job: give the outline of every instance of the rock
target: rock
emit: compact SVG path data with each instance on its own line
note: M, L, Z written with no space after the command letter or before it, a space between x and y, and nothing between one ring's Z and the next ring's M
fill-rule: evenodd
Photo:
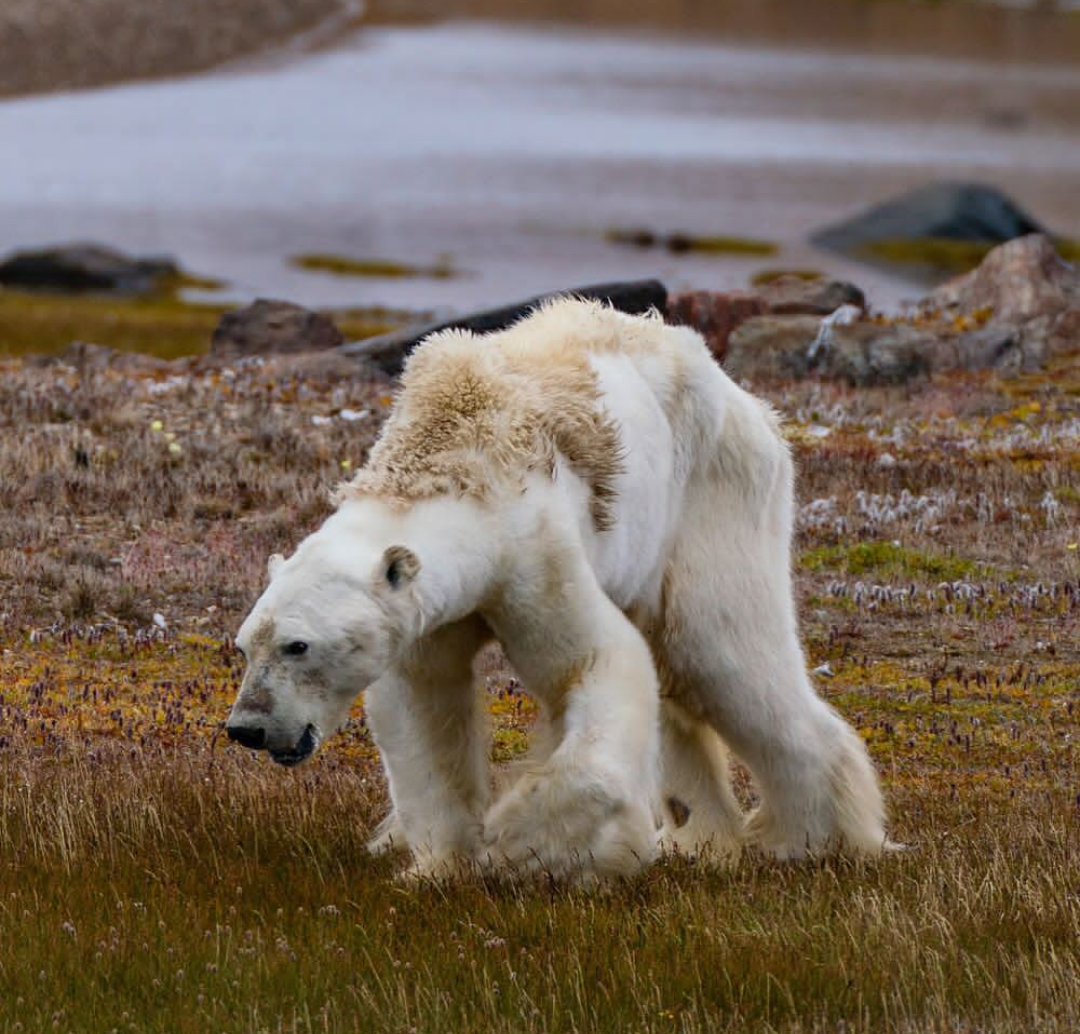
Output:
M812 316L784 316L762 315L752 317L744 321L732 332L727 341L723 365L727 373L734 378L755 380L764 377L803 377L811 370L807 355L817 336L821 320Z
M17 252L0 263L0 285L18 288L63 291L110 291L122 293L142 293L154 289L161 277L180 273L178 265L170 258L133 258L115 250L92 244L74 244L52 248Z
M689 326L701 333L716 358L722 361L725 357L730 334L747 319L765 314L768 310L764 301L759 294L747 292L692 291L672 296L669 300L666 310L667 323Z
M857 286L841 281L810 281L794 276L782 276L751 291L695 291L681 293L670 297L665 317L670 324L690 326L702 334L713 353L720 360L724 360L730 334L748 319L766 314L785 315L827 315L846 304L854 304L860 309L865 309L865 297Z
M920 307L923 311L940 310L960 314L967 314L990 308L994 322L1016 324L1039 317L1056 315L1069 308L1080 307L1080 271L1059 256L1050 238L1042 234L1033 234L1009 242L992 250L975 270L948 282L929 294Z
M863 291L850 282L830 280L808 280L798 276L784 275L759 286L756 291L762 298L769 313L780 315L791 314L827 315L846 305L853 305L865 311L866 301Z
M954 338L945 337L941 339L935 358L935 368L988 369L995 368L1002 370L1024 368L1030 365L1025 356L1021 335L1012 327L985 326L962 334Z
M808 316L780 316L768 315L747 320L730 337L724 367L732 377L751 379L782 377L803 377L811 373L861 386L902 383L927 373L935 367L934 356L938 343L935 337L907 324L879 324L868 321L833 327L829 346L812 361L808 354L817 337L821 319Z
M399 373L409 352L413 347L430 334L449 329L464 329L482 333L503 329L520 319L546 301L558 297L571 296L602 301L621 311L631 314L641 314L653 309L664 312L667 300L667 290L658 280L642 280L599 284L551 292L503 307L478 311L441 322L410 326L397 331L345 345L339 350L345 355L367 361L383 372L392 376Z
M73 341L56 354L30 356L26 360L36 366L48 367L60 364L72 367L82 373L107 369L114 369L138 373L169 371L177 367L177 361L169 361L141 353L123 351L88 342Z
M1019 330L1020 345L1023 355L1022 367L1026 369L1036 369L1052 356L1080 352L1080 307L1075 307L1054 315L1043 316L1027 322Z
M875 243L937 239L995 244L1033 233L1044 232L1038 223L995 188L973 183L941 182L922 186L874 207L860 215L817 232L811 236L812 243L831 250L856 254Z
M927 374L935 367L938 340L932 335L906 324L879 325L870 321L834 327L832 344L816 363L816 368L822 375L860 386L899 384Z
M327 316L284 301L259 299L247 307L225 314L213 334L210 350L211 359L235 360L239 358L288 354L337 348L344 342L344 336Z

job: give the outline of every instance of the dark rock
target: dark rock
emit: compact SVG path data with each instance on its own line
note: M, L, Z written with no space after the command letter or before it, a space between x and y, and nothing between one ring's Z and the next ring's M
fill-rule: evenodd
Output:
M861 309L866 309L866 300L863 291L855 285L845 281L809 280L794 275L785 275L758 286L757 293L762 297L769 313L780 315L788 314L827 315L844 305L854 305Z
M279 355L337 348L344 342L344 336L327 316L288 302L264 299L259 299L247 307L225 314L213 334L210 351L210 358L232 360L253 356Z
M558 297L575 297L602 301L621 311L631 314L641 314L653 309L663 312L667 301L667 291L663 284L655 280L641 280L600 284L552 292L496 309L482 310L445 321L407 327L401 330L344 345L340 350L343 354L370 362L384 373L395 375L400 372L411 349L427 336L447 329L466 329L481 334L506 328L545 302Z
M951 313L966 314L989 308L995 322L1018 324L1038 317L1055 315L1069 308L1080 307L1080 271L1058 255L1051 240L1043 234L1033 234L1004 244L992 250L975 270L948 282L929 294L920 307L924 310L943 310Z
M700 333L717 359L722 361L726 354L730 334L746 320L767 313L766 304L759 294L747 292L692 291L674 295L669 299L666 310L666 321L671 324L691 327Z
M667 323L692 327L701 333L712 352L720 360L724 360L730 335L748 319L768 314L783 315L828 315L847 303L865 309L865 297L860 289L846 282L818 280L810 281L794 276L782 276L751 291L695 291L676 294L669 299L666 312Z
M17 252L0 263L0 285L18 288L76 292L85 291L109 291L121 293L141 293L153 290L162 276L177 275L180 267L170 258L133 258L115 250L91 244L74 244L54 248Z
M1001 192L991 187L973 183L944 182L925 185L879 205L858 216L813 234L811 240L816 245L840 252L857 253L876 243L937 238L956 241L999 243L1029 234L1043 232L1042 227Z

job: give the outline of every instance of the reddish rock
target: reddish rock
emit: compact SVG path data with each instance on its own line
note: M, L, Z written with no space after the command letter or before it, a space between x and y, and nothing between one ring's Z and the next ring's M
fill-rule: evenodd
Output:
M689 326L701 333L715 356L720 360L724 359L731 334L748 319L765 315L824 316L849 303L865 309L865 299L861 289L844 281L808 280L788 274L752 291L732 291L728 292L696 291L674 295L669 298L666 311L667 323Z
M855 285L844 281L817 279L809 280L795 275L787 274L763 284L757 290L764 301L769 313L777 315L828 315L845 305L854 305L865 311L866 301L862 290Z
M964 314L990 308L994 322L1018 324L1041 317L1054 316L1070 308L1080 308L1080 271L1059 256L1050 238L1041 234L1033 234L1007 242L992 250L975 270L946 283L927 296L921 307L927 310L940 310Z
M726 355L728 340L733 331L748 319L765 314L768 308L760 295L748 292L725 292L695 291L674 295L669 298L666 311L667 323L689 326L701 333L714 355L721 361Z

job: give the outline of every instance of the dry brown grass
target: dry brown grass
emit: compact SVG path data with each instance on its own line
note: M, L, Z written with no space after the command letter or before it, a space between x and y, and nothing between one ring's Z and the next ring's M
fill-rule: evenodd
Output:
M831 667L818 686L861 730L882 770L896 837L915 849L877 863L781 867L749 854L734 871L717 872L674 858L602 896L482 885L410 888L393 883L396 862L366 858L361 846L386 799L362 712L308 767L290 773L224 743L219 730L241 673L229 636L260 587L266 554L290 546L327 513L326 493L346 468L361 463L387 409L389 384L361 380L328 359L216 369L189 363L154 370L119 359L110 367L4 362L0 380L0 1030L247 1031L1075 1031L1080 1023L1080 772L1080 558L1077 547L1080 366L1073 358L1040 378L949 377L911 390L858 391L822 384L775 384L764 389L788 417L801 469L797 583L811 664ZM498 761L520 753L534 712L494 655L485 660Z

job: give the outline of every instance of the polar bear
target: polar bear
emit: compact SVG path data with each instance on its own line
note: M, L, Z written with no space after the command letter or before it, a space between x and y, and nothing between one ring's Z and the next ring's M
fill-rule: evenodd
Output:
M339 491L338 510L287 559L271 558L269 584L237 635L248 666L227 726L230 737L287 765L303 761L342 723L359 691L387 773L392 810L370 847L408 846L415 874L445 873L476 861L588 880L629 873L652 860L661 845L733 859L748 842L782 859L839 849L872 855L885 847L882 796L863 742L810 684L798 635L789 568L794 469L773 411L727 378L694 330L665 325L659 315L628 316L596 303L565 299L547 304L510 328L482 336L453 330L428 337L409 358L394 409L365 467ZM490 804L488 749L471 667L476 652L493 636L540 705L546 722L524 771ZM730 788L727 747L750 768L761 804L745 818Z

